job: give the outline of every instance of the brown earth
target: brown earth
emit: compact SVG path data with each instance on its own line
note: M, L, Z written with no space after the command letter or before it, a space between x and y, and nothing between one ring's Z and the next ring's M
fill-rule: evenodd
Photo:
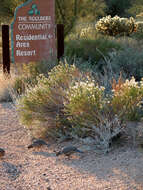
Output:
M19 124L16 111L12 104L8 103L0 103L0 147L5 149L6 153L4 157L0 159L0 190L65 190L143 190L143 154L142 150L132 144L130 138L122 139L122 141L114 146L112 151L105 155L103 154L97 154L94 150L90 150L88 146L75 142L64 142L60 144L52 143L51 144L50 148L46 147L42 147L41 149L36 149L28 150L26 146L31 142L29 137L25 128ZM73 144L85 151L83 156L75 155L70 159L68 160L63 156L56 158L54 151L69 144Z

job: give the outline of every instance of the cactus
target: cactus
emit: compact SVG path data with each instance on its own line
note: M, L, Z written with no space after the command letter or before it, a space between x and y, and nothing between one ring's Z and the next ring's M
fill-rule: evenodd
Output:
M117 16L113 17L113 19L110 15L105 17L104 17L97 22L96 26L96 30L101 33L112 36L121 35L125 35L129 36L131 33L135 32L137 28L137 24L136 24L134 19L132 18L134 17L126 18L121 18Z

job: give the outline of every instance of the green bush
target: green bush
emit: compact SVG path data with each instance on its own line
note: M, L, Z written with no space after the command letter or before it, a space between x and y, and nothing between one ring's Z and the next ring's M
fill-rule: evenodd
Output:
M143 54L141 50L133 48L128 48L117 52L114 56L111 57L110 64L112 68L113 72L118 73L122 72L123 73L124 73L126 78L131 78L133 75L137 80L141 80L141 79L143 75Z
M33 89L33 87L26 89L26 93L22 95L18 98L16 102L17 110L19 115L20 121L28 130L32 136L37 137L43 137L47 136L51 137L55 139L60 136L68 134L73 137L77 136L78 137L93 136L97 144L103 148L107 149L112 138L121 131L121 127L120 122L117 123L118 120L115 119L114 114L110 110L112 109L105 109L106 105L106 100L104 97L104 88L97 85L90 75L86 73L82 74L74 65L60 64L52 69L48 74L48 78L42 75L37 78L38 83Z
M93 26L89 26L81 29L80 34L79 33L80 38L85 38L89 39L90 38L91 39L95 39L96 38L98 34L95 27L95 23Z
M31 82L36 83L37 83L36 78L39 74L44 74L42 75L47 76L49 71L55 66L57 65L57 61L56 60L53 60L49 61L45 61L37 62L33 62L26 64L23 65L22 71L22 75L31 81Z
M137 28L136 32L135 32L130 36L138 40L142 40L143 38L143 22L137 22L136 25L137 23Z
M142 22L143 20L143 12L138 13L140 14L136 14L136 21Z
M64 106L63 104L65 97L65 92L68 87L72 81L72 80L77 78L80 77L80 73L76 67L74 66L70 66L67 64L60 64L52 69L48 74L48 78L43 75L40 75L37 79L38 83L37 84L34 88L32 87L27 89L25 94L20 97L17 101L16 103L21 123L28 128L31 132L32 136L39 137L47 136L48 135L53 137L54 138L58 136L60 132L64 133L64 125L60 124L65 121L66 123L66 117L64 117L64 113L63 110Z
M131 5L127 11L127 13L128 13L133 16L135 17L136 16L137 17L142 15L140 15L143 11L143 1L141 0L133 0L132 2L131 0Z
M112 138L122 131L122 124L117 115L115 115L112 109L113 108L108 105L108 101L106 97L105 99L104 87L100 86L97 86L99 85L95 83L95 81L88 77L86 81L80 81L75 83L68 89L67 94L67 100L64 105L65 107L64 111L67 116L67 118L71 124L72 126L72 135L75 137L79 136L77 137L83 138L91 136L95 141L96 146L101 149L101 147L104 151L108 151Z
M108 0L106 1L107 7L105 11L107 15L115 16L116 15L123 16L127 15L126 10L130 7L131 3L131 1L129 0L124 1L126 0L119 0L121 1L117 0Z
M128 121L132 121L139 120L143 117L143 110L141 104L143 97L143 81L139 82L136 82L133 76L131 79L132 80L126 80L125 82L120 78L117 83L114 79L112 86L113 90L113 95L111 103L115 114L119 115L121 119Z
M66 37L65 41L66 41L82 38L90 39L94 39L96 38L98 34L95 27L95 23L85 23L82 25L83 24L78 24L76 25L74 30Z
M123 122L127 120L139 120L142 116L139 111L142 111L141 102L143 95L143 81L136 83L133 77L130 81L123 81L119 78L118 83L114 80L112 84L112 94L105 94L105 88L99 85L93 78L90 73L82 73L73 65L69 65L66 63L61 63L56 66L49 72L47 77L43 75L39 75L37 78L37 84L33 87L26 88L25 94L23 94L17 99L16 103L17 109L21 123L27 128L31 135L38 138L47 136L56 139L64 135L70 135L76 138L92 137L95 141L95 144L101 148L108 150L112 138L122 131L123 127L124 127Z
M143 22L138 22L136 23L137 25L137 32L143 32Z
M24 93L27 86L32 85L32 86L36 85L38 81L37 82L37 77L39 74L43 74L44 76L48 76L48 72L55 66L57 65L57 64L56 60L52 60L47 62L46 61L36 62L31 62L27 64L23 64L22 67L18 68L18 74L13 77L12 94L10 95L15 96L20 95Z
M66 41L65 48L65 56L66 56L73 60L74 57L83 59L81 60L84 61L89 61L93 64L96 64L102 57L102 55L97 51L97 47L104 55L108 55L108 53L114 49L117 50L122 49L122 47L119 43L112 39L110 39L100 35L98 35L96 39L83 39L81 38L77 40L71 40L67 42Z
M124 35L122 36L127 35L127 36L136 31L137 26L134 19L131 16L128 20L128 18L121 18L117 16L113 17L113 19L110 15L105 17L104 17L98 21L96 25L96 29L97 31L102 33L103 34L111 36Z
M104 99L104 87L100 87L94 83L96 82L90 79L85 80L87 81L79 81L73 84L67 91L67 100L64 105L65 107L65 111L68 116L69 121L70 121L75 129L76 129L77 125L79 130L80 131L76 131L76 134L79 135L87 135L87 132L89 130L90 131L92 127L92 125L96 125L99 123L100 119L99 113L101 112L101 108L102 109L105 102ZM88 130L83 130L82 128L86 128Z

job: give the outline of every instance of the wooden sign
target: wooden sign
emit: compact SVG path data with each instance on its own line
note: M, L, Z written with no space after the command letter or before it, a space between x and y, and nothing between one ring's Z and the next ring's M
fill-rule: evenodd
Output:
M28 0L27 2L16 8L13 22L11 25L11 38L12 58L12 62L22 63L26 63L36 61L48 60L52 57L56 56L55 30L55 4L54 0Z

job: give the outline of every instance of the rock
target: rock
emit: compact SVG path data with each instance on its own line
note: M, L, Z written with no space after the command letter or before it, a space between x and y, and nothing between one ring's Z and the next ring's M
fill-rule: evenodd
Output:
M13 180L14 180L19 177L20 173L21 173L19 169L17 168L19 167L11 163L7 162L3 162L2 164L5 171L8 175L8 177L12 179Z

